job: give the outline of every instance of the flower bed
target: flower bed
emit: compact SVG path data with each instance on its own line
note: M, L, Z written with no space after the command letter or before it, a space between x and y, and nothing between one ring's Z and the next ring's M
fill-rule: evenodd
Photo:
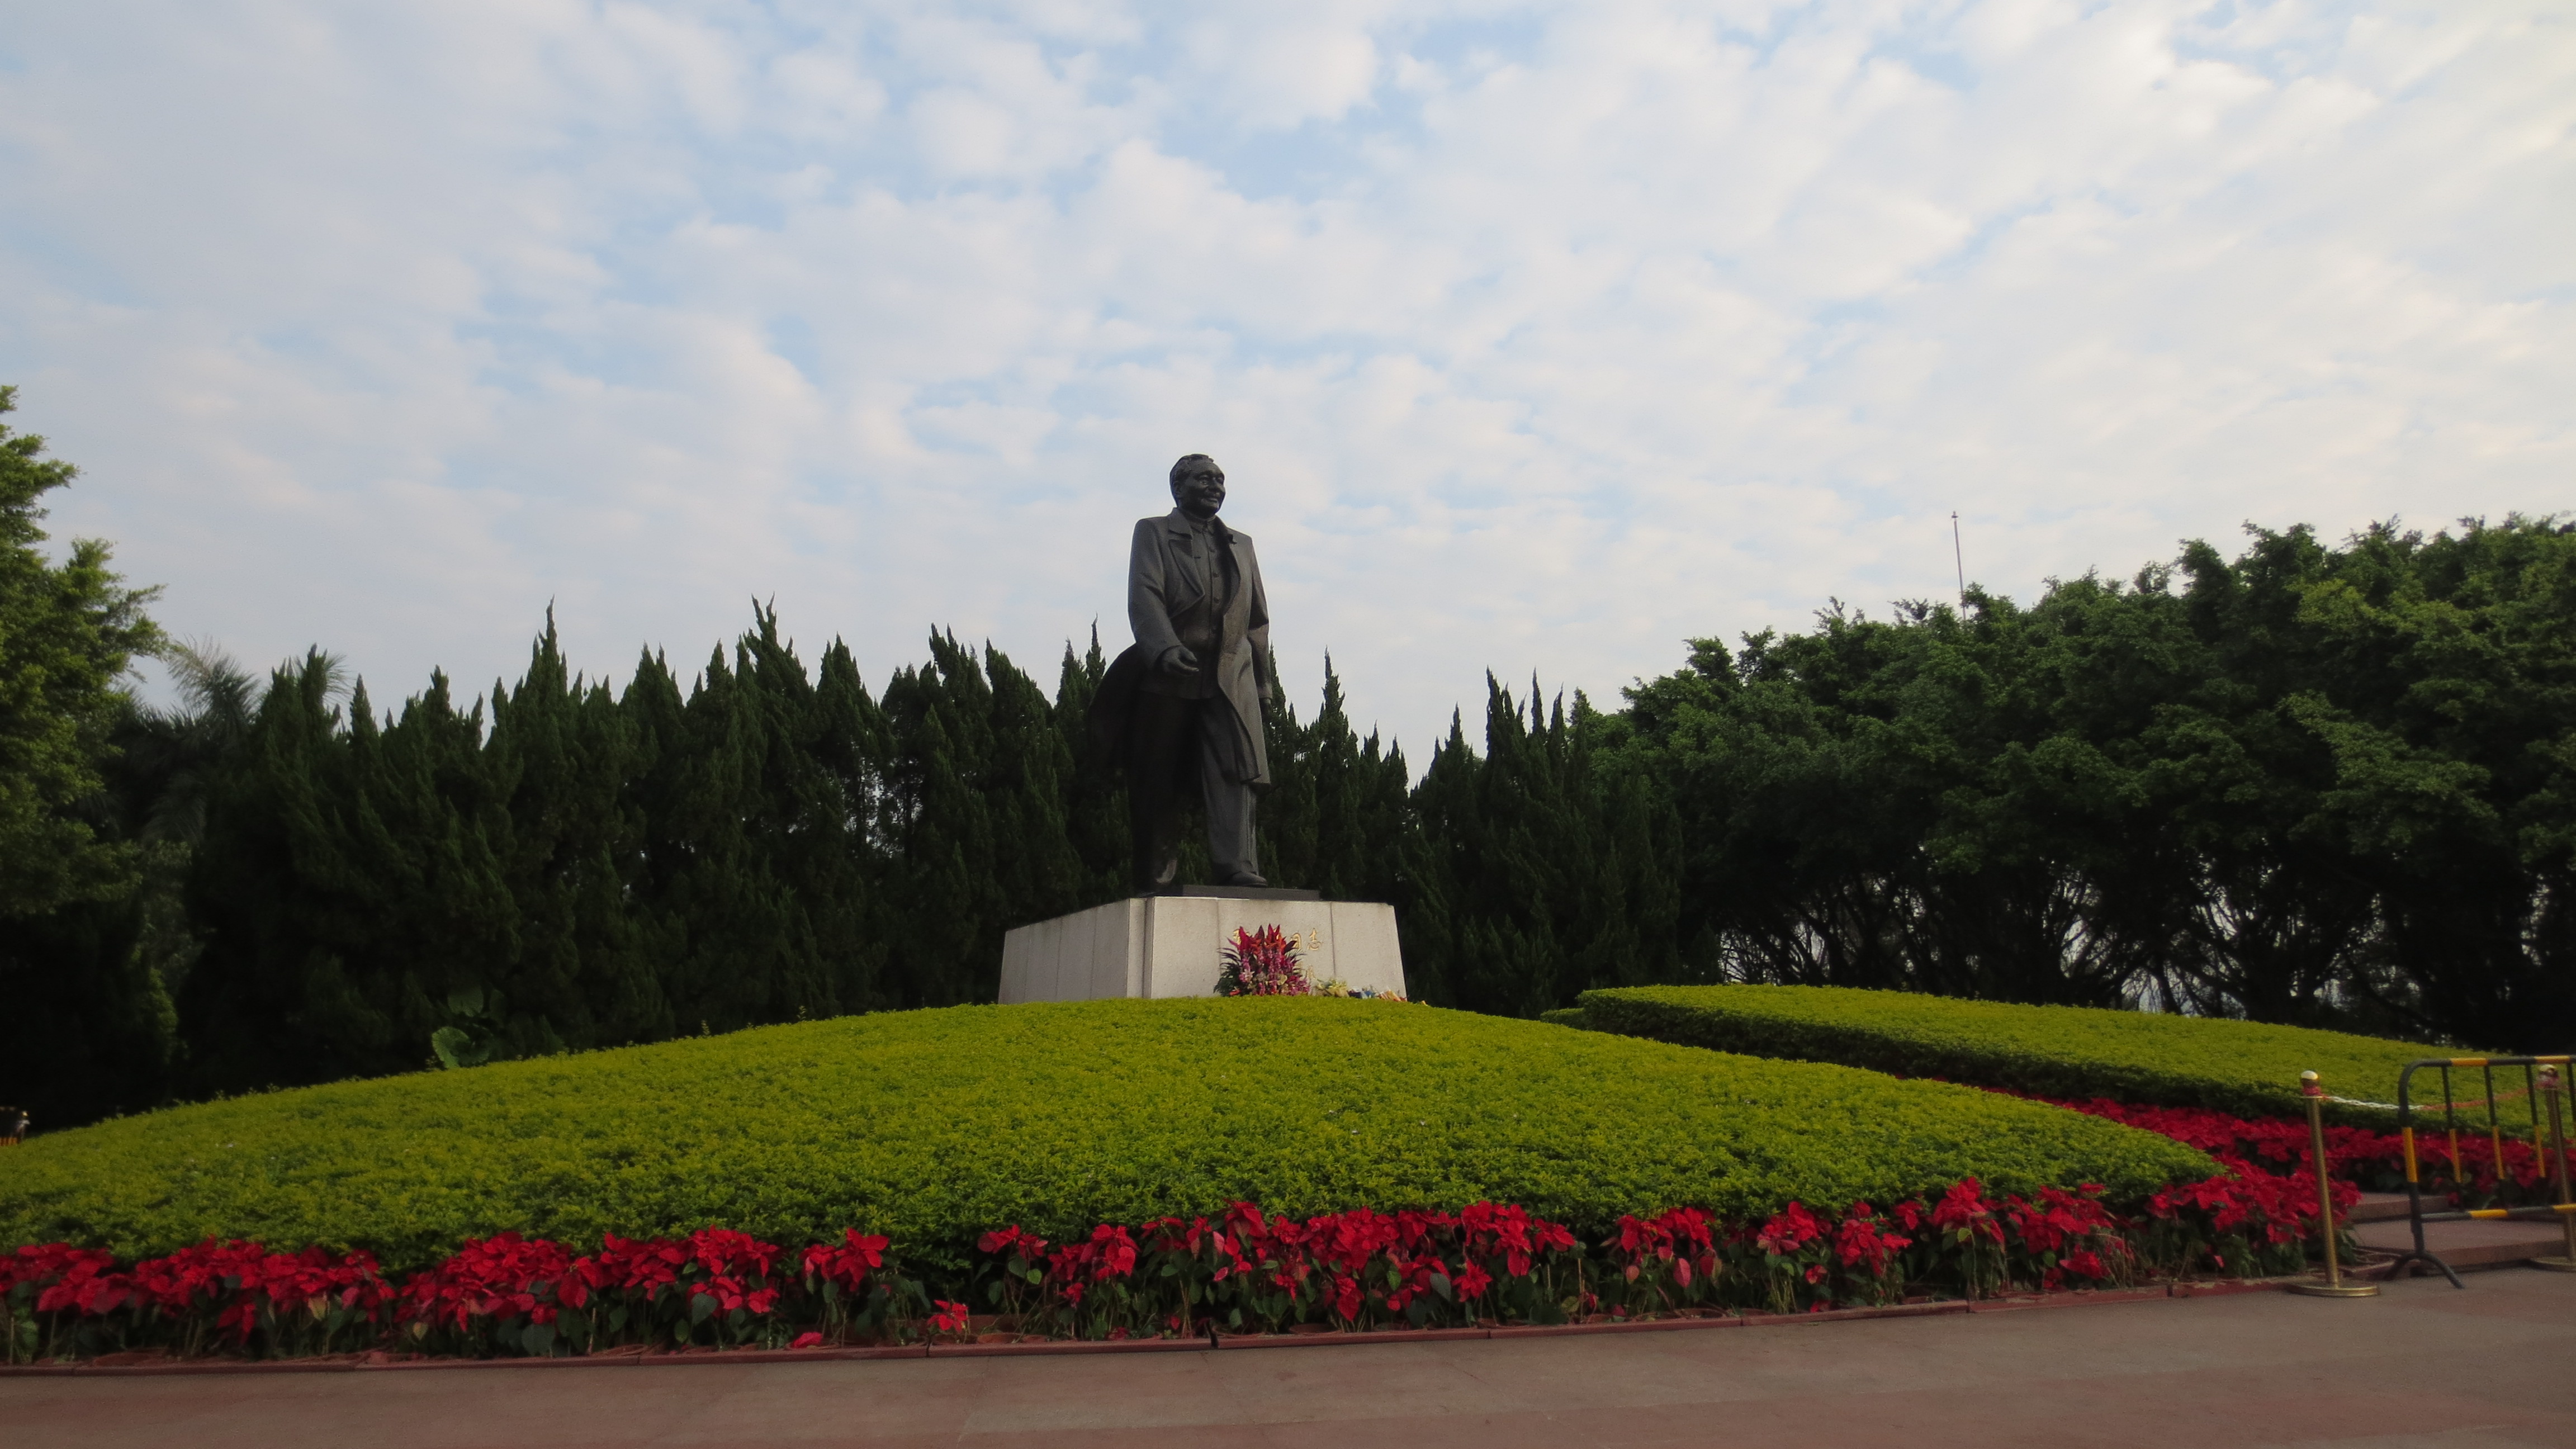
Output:
M1963 1178L2033 1200L2043 1187L2097 1182L2116 1211L2135 1213L2159 1189L2208 1177L2212 1160L2162 1136L1985 1092L1828 1066L1769 1062L1415 1005L1277 995L1229 1000L1107 1001L888 1013L608 1051L278 1092L161 1111L31 1139L0 1154L0 1244L70 1242L134 1260L172 1254L209 1237L372 1253L388 1273L407 1274L509 1231L593 1250L608 1236L678 1239L717 1223L778 1245L837 1240L859 1223L919 1274L945 1280L969 1266L982 1233L1013 1223L1061 1244L1103 1225L1218 1216L1239 1200L1304 1220L1366 1205L1384 1210L1511 1202L1597 1241L1621 1219L1692 1204L1728 1221L1764 1221L1789 1205L1933 1200Z
M1018 1336L1103 1340L1241 1332L1354 1331L1632 1318L1744 1310L1780 1313L1890 1304L1925 1294L1977 1297L2008 1291L2112 1285L2212 1265L2231 1272L2297 1270L2315 1212L2255 1173L2160 1191L2134 1222L2112 1213L2096 1186L1999 1195L1968 1179L1935 1196L1823 1212L1794 1201L1766 1219L1725 1222L1696 1207L1622 1218L1597 1242L1518 1207L1480 1201L1455 1213L1354 1210L1298 1219L1238 1201L1216 1216L1101 1225L1056 1244L1015 1225L983 1235L970 1267L933 1284L905 1277L887 1255L888 1239L852 1231L796 1252L723 1228L645 1242L609 1237L595 1254L509 1233L470 1241L447 1259L396 1281L366 1252L271 1252L256 1244L212 1242L122 1266L111 1253L59 1244L25 1247L0 1261L0 1327L13 1362L139 1351L286 1358L370 1349L477 1357L581 1355L623 1347L791 1347L959 1338L975 1331L977 1302Z
M2154 1132L2196 1148L2222 1162L2311 1183L2314 1164L2308 1125L2298 1118L2248 1119L2208 1109L2129 1105L2097 1098L2050 1103ZM2552 1201L2547 1155L2534 1143L2508 1129L2491 1134L2481 1126L2462 1130L2455 1142L2446 1131L2419 1131L2419 1169L2427 1198L2443 1206L2480 1207ZM2331 1124L2325 1131L2328 1176L2344 1191L2402 1191L2404 1186L2404 1151L2399 1134ZM2576 1149L2571 1149L2571 1171L2576 1171Z
M1710 987L1642 987L1587 991L1574 1011L1550 1013L1562 1025L1774 1059L1827 1062L2063 1099L2105 1098L2127 1103L2204 1108L2251 1117L2300 1115L2299 1073L2314 1069L2338 1096L2388 1103L2406 1062L2445 1053L2423 1045L2325 1031L2156 1013L1962 1000L1913 993L1818 987L1733 985ZM2329 1119L2352 1125L2394 1127L2394 1112L2330 1103ZM2439 1092L2431 1078L2417 1079L2418 1098Z

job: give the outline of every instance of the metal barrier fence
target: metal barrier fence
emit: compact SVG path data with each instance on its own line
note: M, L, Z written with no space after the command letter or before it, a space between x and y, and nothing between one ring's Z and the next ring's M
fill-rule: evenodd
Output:
M2576 1270L2576 1201L2570 1201L2563 1075L2572 1058L2561 1056L2430 1058L2411 1062L2401 1071L2397 1099L2413 1246L2389 1264L2385 1276L2393 1278L2412 1261L2437 1268L2455 1287L2464 1287L2455 1271L2426 1246L2425 1225L2430 1222L2558 1218L2567 1237L2565 1256L2533 1259L2534 1265L2563 1271ZM2416 1119L2411 1095L2413 1074L2428 1067L2440 1073L2443 1121L2453 1186L2465 1192L2470 1180L2462 1165L2460 1106L2452 1075L2454 1070L2479 1069L2485 1119L2499 1191L2506 1181L2503 1131L2495 1075L2497 1068L2523 1069L2524 1089L2505 1095L2525 1097L2534 1153L2548 1164L2545 1178L2552 1191L2552 1204L2505 1208L2424 1210ZM2546 1101L2545 1132L2542 1105Z

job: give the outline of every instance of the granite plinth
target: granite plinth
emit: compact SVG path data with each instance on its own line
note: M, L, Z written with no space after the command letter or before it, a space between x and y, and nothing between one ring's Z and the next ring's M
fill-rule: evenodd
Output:
M1275 926L1296 939L1307 976L1317 982L1335 978L1354 988L1401 995L1406 991L1393 907L1383 903L1327 901L1277 888L1191 887L1184 893L1131 898L1022 927L1006 934L999 999L1004 1004L1118 998L1171 998L1215 995L1223 950L1240 930Z

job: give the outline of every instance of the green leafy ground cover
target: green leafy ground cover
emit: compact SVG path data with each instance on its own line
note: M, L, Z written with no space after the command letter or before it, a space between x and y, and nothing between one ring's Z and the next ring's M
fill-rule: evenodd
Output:
M2312 1029L2131 1011L1970 1001L1910 993L1821 987L1735 985L1606 989L1583 993L1578 1009L1549 1014L1559 1024L1773 1059L1832 1063L2063 1098L2109 1097L2127 1103L2206 1107L2250 1117L2304 1113L2297 1083L2301 1072L2315 1069L2334 1095L2379 1102L2393 1101L2401 1070L2408 1061L2450 1053L2449 1049ZM2331 1118L2354 1125L2391 1127L2395 1113L2330 1104ZM2438 1078L2420 1072L2413 1086L2417 1102L2439 1102Z
M601 1052L311 1087L166 1110L40 1137L0 1157L0 1244L65 1240L133 1255L165 1252L211 1235L373 1250L393 1269L429 1263L469 1237L510 1229L588 1246L605 1234L676 1234L717 1223L793 1245L855 1226L891 1235L909 1262L957 1262L980 1231L1016 1222L1058 1239L1100 1223L1210 1213L1238 1198L1303 1215L1360 1206L1453 1208L1490 1198L1589 1228L1679 1204L1759 1219L1795 1199L1829 1206L1936 1192L1969 1175L2005 1192L2098 1181L2118 1204L2214 1170L2207 1158L2168 1139L2040 1104L1832 1066L1780 1063L1420 1006L1328 999L1268 998L966 1007L853 1017Z

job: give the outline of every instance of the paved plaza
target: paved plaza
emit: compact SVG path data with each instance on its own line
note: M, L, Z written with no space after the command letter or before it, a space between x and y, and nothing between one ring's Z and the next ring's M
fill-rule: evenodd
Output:
M2427 1278L2391 1285L2378 1300L2332 1301L2265 1293L1904 1319L1589 1336L1081 1356L248 1375L0 1378L0 1440L12 1449L239 1449L762 1445L977 1446L1077 1449L1111 1445L1412 1446L1900 1446L1904 1449L2015 1445L2181 1449L2276 1445L2467 1449L2576 1445L2576 1277L2520 1268L2470 1274L2466 1291Z

